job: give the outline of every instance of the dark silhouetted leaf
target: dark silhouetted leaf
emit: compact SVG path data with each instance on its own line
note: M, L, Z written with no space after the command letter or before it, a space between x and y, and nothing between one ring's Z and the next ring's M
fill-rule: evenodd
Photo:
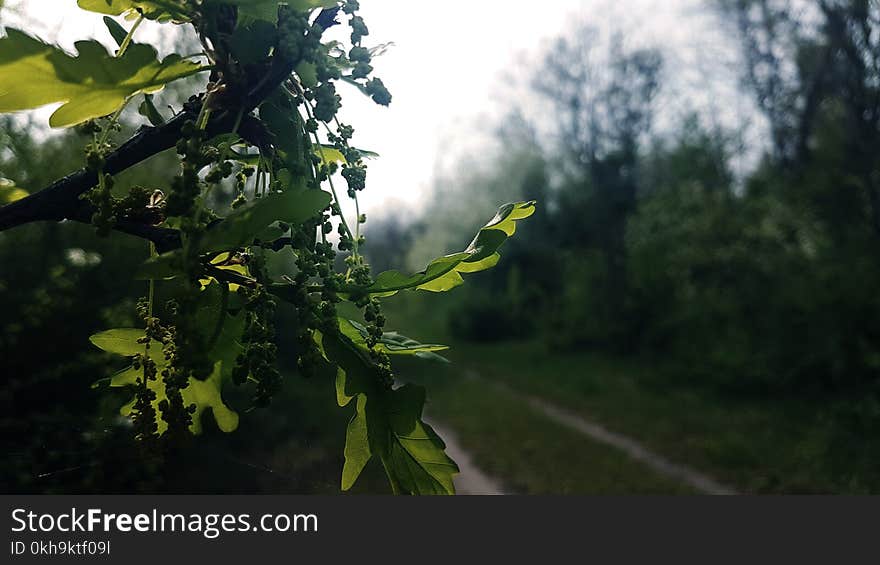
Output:
M317 190L307 190L298 192L274 193L259 199L250 204L238 209L228 216L213 229L207 231L202 241L201 248L202 252L215 252L226 251L250 244L255 238L275 222L280 221L293 225L299 225L317 215L329 205L332 199L329 193Z
M28 196L29 194L26 190L16 187L12 181L4 178L0 178L0 206L22 199Z

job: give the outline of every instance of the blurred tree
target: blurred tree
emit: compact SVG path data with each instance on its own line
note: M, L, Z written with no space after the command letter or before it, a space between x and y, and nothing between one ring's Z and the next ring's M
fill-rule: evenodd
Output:
M642 161L640 175L642 182L642 196L646 197L660 191L674 190L685 185L693 187L699 191L732 194L734 187L734 178L729 166L731 141L722 129L708 130L703 127L698 114L690 114L682 123L679 130L671 136L654 139L652 147L646 151Z
M723 16L733 21L740 41L743 61L742 73L745 86L754 94L759 107L769 121L774 158L787 167L806 161L809 156L809 144L832 66L831 51L821 42L816 41L815 26L808 24L817 16L810 2L799 0L717 0Z
M880 5L870 0L820 0L814 3L788 0L719 0L721 12L735 20L743 51L745 84L754 94L769 122L773 140L774 158L792 178L792 184L797 184L808 175L807 170L814 158L819 137L828 134L818 130L836 119L846 123L845 144L846 158L842 168L860 184L859 190L866 196L870 226L880 237L880 187L876 146L880 140ZM838 217L839 221L850 222L852 217Z
M880 3L870 0L820 0L818 4L824 17L822 32L824 40L833 56L834 82L833 94L843 107L843 117L849 133L846 139L846 150L848 157L846 167L858 180L870 203L872 224L876 235L880 237L880 134Z
M651 130L655 100L660 87L662 60L660 53L653 49L627 49L621 34L613 35L608 46L604 49L594 28L582 28L570 37L559 39L547 53L542 70L534 80L535 89L553 106L559 153L563 156L562 167L572 176L559 196L559 206L563 211L560 244L571 248L598 249L602 255L601 297L596 303L601 306L601 316L604 336L612 341L627 341L625 319L627 286L625 233L627 220L636 211L639 186L638 178L640 150Z
M372 268L377 272L389 270L395 266L406 263L406 256L409 249L412 244L413 232L410 227L400 216L389 214L382 218L372 219L365 231L368 243L365 247L365 254L369 257Z
M447 314L456 338L472 341L517 339L538 334L552 348L546 354L549 365L556 349L592 350L644 364L651 383L665 390L679 387L709 401L790 412L805 410L820 424L797 455L814 468L828 467L833 488L858 492L880 478L880 443L874 440L880 425L880 270L877 252L880 214L880 2L873 0L710 0L733 25L743 54L741 72L743 94L753 96L769 124L769 138L744 150L761 156L752 170L731 171L732 137L705 115L690 115L669 132L651 131L663 61L654 50L627 50L620 35L606 49L595 29L557 39L535 72L534 87L547 104L531 122L516 114L504 120L499 137L507 151L501 157L464 161L454 176L439 183L428 210L434 229L416 228L411 257L420 256L419 247L461 231L456 222L470 222L484 191L515 198L537 198L542 203L533 225L540 235L524 250L513 241L504 249L505 265L456 293L460 303ZM561 377L592 387L574 371ZM548 140L540 135L548 124L555 134ZM597 369L584 361L583 373Z

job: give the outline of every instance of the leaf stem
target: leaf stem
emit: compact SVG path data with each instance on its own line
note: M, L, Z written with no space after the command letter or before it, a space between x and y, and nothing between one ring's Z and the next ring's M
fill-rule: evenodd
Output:
M355 245L355 249L357 249L357 246L360 240L360 236L361 220L360 222L361 215L358 196L356 191L353 198L355 205L356 210ZM334 121L337 127L341 129L342 126L337 117L334 116ZM332 133L328 125L325 122L324 127L327 130L328 134ZM344 142L348 145L347 141Z
M144 15L140 14L133 26L126 36L121 44L115 58L121 58L124 54L131 43L134 35L136 31L143 21L144 19Z
M199 130L205 130L211 114L211 111L208 107L211 100L211 95L209 94L206 98L201 108L197 119L196 126Z
M352 240L352 256L358 257L358 249L357 240L354 238L353 233L348 224L341 208L341 202L336 191L331 175L328 168L327 178L334 200L339 208L341 222L348 235ZM314 140L323 164L326 166L326 161L322 145L319 138L316 133L310 134ZM309 118L314 120L315 118L309 102L304 103Z
M148 301L148 314L151 318L153 315L154 307L155 279L150 278L149 282ZM149 244L150 258L154 258L158 255L156 248L155 243L151 242Z
M208 350L212 350L216 345L222 333L225 322L226 314L229 303L230 290L228 283L217 281L221 286L222 295L218 318L214 330L210 339L208 342Z
M241 124L244 114L244 110L242 107L238 112L231 133L236 135Z
M129 96L111 117L109 123L106 128L105 128L99 141L97 149L102 151L103 146L106 144L113 129L113 127L118 121L123 111L130 100Z

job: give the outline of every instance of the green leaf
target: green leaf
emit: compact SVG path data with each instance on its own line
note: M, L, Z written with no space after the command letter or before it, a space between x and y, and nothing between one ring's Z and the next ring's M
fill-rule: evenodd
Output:
M121 47L129 33L114 19L108 16L104 16L103 21L109 32L113 38L117 45Z
M226 251L248 245L262 232L275 222L280 221L293 225L299 225L317 215L329 205L332 199L328 192L317 190L307 190L296 192L274 193L259 199L250 204L236 210L228 216L213 229L207 231L200 245L202 253Z
M364 468L373 455L370 448L366 409L367 395L359 395L355 412L347 427L344 454L345 461L343 469L341 486L342 490L346 491L351 489Z
M288 0L285 2L294 8L294 9L303 11L310 10L317 8L329 8L338 4L338 0Z
M260 106L260 118L274 138L274 145L281 159L285 166L292 169L297 167L304 159L309 159L303 148L306 135L304 131L302 121L298 112L291 104L289 96L281 90Z
M74 56L14 29L7 28L7 37L0 40L0 113L31 109L58 102L64 103L49 119L52 127L65 127L110 114L122 107L128 98L136 94L156 92L171 82L205 70L201 65L172 54L159 63L155 48L149 45L132 43L121 59L110 55L102 45L95 41L80 41L76 43L78 55Z
M164 124L165 120L164 118L155 106L152 99L152 95L148 94L144 94L144 99L138 109L139 114L147 118L153 126L158 126Z
M138 267L135 273L136 280L170 280L182 274L183 270L183 256L179 249L171 252L155 256L148 259Z
M395 332L385 332L374 349L392 356L418 356L426 359L448 361L439 355L427 355L447 350L450 346L435 344L424 344ZM364 326L354 321L339 317L339 328L342 334L346 337L356 346L363 351L370 351L367 343L368 331Z
M303 86L307 88L312 88L316 87L318 83L317 72L317 68L314 63L303 61L296 67L295 72Z
M250 65L266 59L277 42L277 31L275 26L264 20L254 20L238 25L231 38L229 44L231 51L239 63L243 65Z
M237 274L246 279L252 280L248 267L246 265L234 263L228 264L229 259L233 254L229 252L222 252L209 262L219 270ZM215 279L210 276L201 277L199 283L206 287L212 283ZM228 287L230 291L237 292L240 287L240 284L229 283Z
M459 472L458 466L445 452L445 444L429 425L421 420L426 397L425 388L416 385L409 384L392 391L382 398L378 409L371 411L368 403L367 417L372 445L378 448L383 464L396 492L420 495L455 495L453 476ZM377 433L371 432L377 428Z
M370 94L365 86L356 80L344 74L341 78L342 82L346 83L354 87L362 94L368 98L371 98Z
M324 164L336 163L343 164L347 164L348 161L341 151L340 151L331 145L325 144L313 145L313 151L316 156L322 160ZM379 157L378 153L372 151L353 148L354 150L358 152L361 158L373 159Z
M80 8L89 11L115 16L133 12L143 14L146 18L162 22L174 21L181 23L191 20L191 13L187 10L185 0L78 0L77 3Z
M453 476L459 472L458 466L445 452L445 444L429 425L421 420L425 399L425 388L416 385L408 384L400 388L372 395L362 394L358 396L357 412L349 424L345 447L346 461L343 473L343 489L347 490L353 485L362 469L374 454L379 456L394 492L417 495L455 495Z
M328 362L338 367L336 378L337 396L338 404L342 407L347 406L358 394L377 391L379 382L375 365L371 361L366 353L343 335L323 335L316 331L316 342L323 353Z
M414 385L406 385L377 398L378 402L364 394L358 396L356 412L349 423L346 434L345 459L341 485L343 490L349 490L374 454L379 456L395 494L430 495L455 495L453 476L459 472L458 466L445 452L445 444L429 425L421 420L425 397L425 388Z
M16 187L12 180L0 178L0 206L11 203L24 198L30 194L26 190Z
M346 390L347 376L344 370L337 367L335 382L336 390L337 402L340 407L345 407L349 405L354 396L348 396Z
M313 147L313 151L316 156L321 159L324 164L338 163L342 164L346 164L347 160L341 151L332 146L321 144L323 145L317 145Z
M373 285L362 290L370 294L388 296L403 290L413 289L434 292L446 292L464 283L461 273L473 273L488 269L496 265L500 257L498 250L516 232L516 222L529 217L535 212L536 201L507 204L501 207L495 217L481 229L470 245L463 252L435 259L422 272L410 275L395 271L387 271L378 275Z
M91 336L90 341L98 348L106 352L118 355L127 356L133 356L144 352L145 345L137 342L137 340L144 337L144 329L125 328L109 330Z
M190 379L189 386L181 392L185 404L196 404L191 430L195 435L202 432L201 414L209 408L219 428L225 432L234 431L238 425L239 416L226 405L222 398L222 386L231 380L231 374L237 356L243 350L239 340L244 330L245 321L242 312L232 317L224 309L220 285L215 283L205 288L200 296L196 320L210 350L209 354L214 361L214 370L206 380ZM90 339L93 344L106 352L128 357L145 353L145 344L137 342L145 336L144 329L123 328L110 330L93 335ZM138 378L142 376L142 370L130 367L112 376L110 386L114 388L136 386ZM159 375L167 366L168 362L165 358L160 342L151 341L149 355L156 364ZM147 384L156 394L153 404L158 414L160 402L167 397L164 385L160 378ZM122 415L130 417L134 404L133 400L119 410ZM160 417L157 421L160 435L167 429L167 425Z
M201 416L206 410L210 410L220 430L229 433L238 428L239 416L226 405L221 397L222 383L222 363L217 362L211 375L206 380L190 379L190 385L180 392L186 405L195 404L196 408L190 430L197 435L202 432ZM111 377L110 387L117 388L135 386L138 378L142 376L142 369L138 370L131 367ZM149 388L156 393L156 398L152 403L155 410L159 413L159 403L167 398L164 386L160 380L150 382ZM161 373L167 366L160 344L153 342L150 356L156 364L157 370ZM134 407L134 399L120 409L120 414L126 417L131 417ZM167 422L157 417L158 434L163 434L167 429Z
M337 396L340 405L347 405L353 397L357 398L356 412L349 424L346 436L345 461L341 486L345 491L351 487L370 458L375 454L381 461L395 493L415 494L454 494L453 476L459 472L457 465L445 452L445 445L429 425L421 420L425 399L425 390L419 386L407 385L395 390L385 388L374 364L346 337L342 334L334 336L320 336L320 345L328 360L340 367L337 376Z
M222 363L221 376L223 383L231 382L232 371L238 355L243 348L240 342L245 328L245 315L241 312L237 312L234 316L227 312L222 283L213 282L206 285L201 294L198 310L196 314L196 319L205 340L206 346L211 348L210 354L213 359Z
M426 360L447 363L451 362L447 359L436 352L448 350L449 346L433 344L422 344L414 340L396 332L384 332L377 348L384 351L389 355L411 355Z

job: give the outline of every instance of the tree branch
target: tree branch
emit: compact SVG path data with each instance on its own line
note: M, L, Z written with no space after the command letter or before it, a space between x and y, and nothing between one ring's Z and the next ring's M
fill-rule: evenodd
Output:
M180 232L176 229L164 228L157 226L129 220L120 220L113 226L114 230L134 236L154 243L159 254L180 248L182 244ZM85 201L81 200L81 205L75 213L69 215L68 220L90 225L95 209Z
M97 173L83 169L58 180L44 190L0 208L0 232L23 224L38 221L59 221L64 220L85 221L83 211L89 205L79 198L97 184ZM174 146L180 137L183 123L196 118L196 109L182 112L170 121L160 126L143 128L120 147L107 156L104 169L107 174L117 174ZM235 124L235 113L227 111L220 114L209 122L207 129L209 137L230 132ZM239 133L247 140L253 139L255 143L265 144L265 134L259 121L249 116L239 125Z

